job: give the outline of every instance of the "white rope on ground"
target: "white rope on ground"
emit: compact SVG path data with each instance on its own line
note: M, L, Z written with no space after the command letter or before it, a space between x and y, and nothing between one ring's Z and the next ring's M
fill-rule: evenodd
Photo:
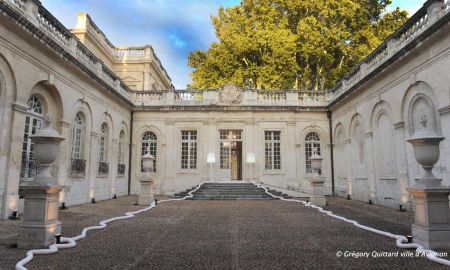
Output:
M262 184L252 181L252 183L258 187L263 188L267 194L274 198L279 199L284 201L302 203L304 206L309 207L316 209L320 212L332 217L354 225L355 226L361 229L385 236L391 238L396 239L396 246L400 248L406 248L408 249L415 248L417 252L421 254L425 254L427 259L437 263L445 265L450 266L450 260L438 257L438 255L435 251L427 249L420 245L416 243L407 243L408 241L406 237L402 235L398 235L387 232L363 225L359 224L357 221L346 218L332 213L332 211L325 210L321 207L314 205L310 202L308 202L301 200L291 199L287 199L283 197L274 195L268 191L268 189Z
M24 266L28 263L33 259L34 255L38 255L51 254L58 252L59 249L71 248L76 246L76 242L80 240L85 238L88 231L94 230L98 230L106 228L107 224L114 221L133 218L136 215L149 210L157 206L153 201L149 207L144 208L136 211L128 212L123 216L116 217L105 220L99 222L99 225L87 227L83 229L80 235L71 238L61 237L61 244L54 244L50 245L48 249L38 249L30 250L26 253L26 257L17 263L15 267L16 270L26 270L28 269ZM169 199L158 201L160 203L185 200L194 197L192 193L196 191L206 182L201 182L196 188L189 192L187 196L180 198Z

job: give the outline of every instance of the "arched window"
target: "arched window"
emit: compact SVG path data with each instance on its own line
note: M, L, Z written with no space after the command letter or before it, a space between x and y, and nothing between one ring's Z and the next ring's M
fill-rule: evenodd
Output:
M84 174L85 172L84 148L85 130L86 127L84 113L78 112L75 116L73 124L72 137L71 165L70 174Z
M104 174L108 173L109 166L108 161L108 146L109 136L108 125L104 122L101 126L100 134L99 147L99 173Z
M153 165L153 172L156 172L157 144L157 136L152 132L145 132L142 137L141 144L141 156L143 156L149 152L155 159L154 158ZM142 159L141 162L141 172L144 172L143 163Z
M321 155L320 143L320 139L319 135L315 132L311 132L306 135L305 140L305 157L306 169L306 173L312 173L311 162L310 158L312 155L314 150L317 151L317 155Z
M41 102L37 96L31 95L27 103L28 109L26 113L26 117L24 133L22 151L21 178L22 180L33 176L37 173L38 165L36 161L34 156L33 143L29 135L35 134L36 130L40 129L43 120L43 116L44 110Z
M124 154L125 138L125 134L123 130L122 130L119 135L118 148L118 175L124 175L125 173L125 164L124 159L125 161Z

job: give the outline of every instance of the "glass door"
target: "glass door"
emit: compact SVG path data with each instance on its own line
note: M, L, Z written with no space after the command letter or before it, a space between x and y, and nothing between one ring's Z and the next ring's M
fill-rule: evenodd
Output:
M242 180L242 130L220 130L220 160L219 179L223 181L236 180Z

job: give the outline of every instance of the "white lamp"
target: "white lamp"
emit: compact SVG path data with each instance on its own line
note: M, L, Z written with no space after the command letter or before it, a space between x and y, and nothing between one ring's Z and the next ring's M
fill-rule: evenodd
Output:
M210 164L210 180L212 183L212 166L215 162L216 163L215 153L208 153L207 158L207 163Z
M250 182L252 179L252 166L256 161L255 154L253 153L247 153L246 161L249 165L250 169Z

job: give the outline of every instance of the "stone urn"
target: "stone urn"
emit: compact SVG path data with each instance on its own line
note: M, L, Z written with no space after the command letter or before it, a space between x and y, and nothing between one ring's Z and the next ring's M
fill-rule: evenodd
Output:
M44 129L38 130L34 135L30 136L33 141L36 160L40 165L40 172L34 177L33 181L28 181L21 183L19 190L19 194L24 197L24 211L23 220L19 230L18 247L26 249L42 248L46 248L55 242L55 235L61 234L61 224L58 219L59 199L59 194L63 187L58 184L56 179L50 173L50 168L53 162L57 159L61 142L65 139L60 134L51 128L52 118L47 114L44 120L46 125Z
M140 179L140 183L141 187L140 192L138 199L138 204L141 205L149 205L154 201L153 188L153 181L149 175L149 173L153 171L155 157L149 153L149 148L146 154L142 157L143 163L143 168L145 172L145 175Z
M325 180L323 178L319 173L321 169L322 163L323 158L319 155L318 154L316 150L315 149L313 154L310 158L311 164L311 168L313 169L314 173L313 177L310 180L310 181L312 188L311 203L318 206L326 206L326 200L324 196L324 184Z
M414 211L414 223L412 226L412 234L414 242L423 246L427 249L437 249L450 250L450 217L449 200L450 188L441 185L441 179L436 178L432 172L434 165L438 162L440 153L439 150L439 144L444 138L427 128L427 121L426 116L423 116L421 121L422 127L414 133L413 137L406 141L413 145L415 158L425 171L424 176L420 179L416 180L416 184L407 190L412 194Z
M46 124L46 128L36 131L35 134L30 136L35 146L33 146L36 159L37 163L38 161L40 171L34 178L34 184L56 184L56 180L50 173L50 169L52 164L56 159L59 153L60 147L60 143L66 139L56 131L51 128L51 120L47 114Z
M414 133L413 137L406 141L413 145L414 153L417 162L421 165L425 172L422 178L418 180L418 185L423 186L439 186L442 180L435 177L432 172L434 165L438 162L440 154L439 145L442 140L444 140L444 137L439 136L431 130L426 129L426 118L423 118L421 122L423 124L422 128Z

